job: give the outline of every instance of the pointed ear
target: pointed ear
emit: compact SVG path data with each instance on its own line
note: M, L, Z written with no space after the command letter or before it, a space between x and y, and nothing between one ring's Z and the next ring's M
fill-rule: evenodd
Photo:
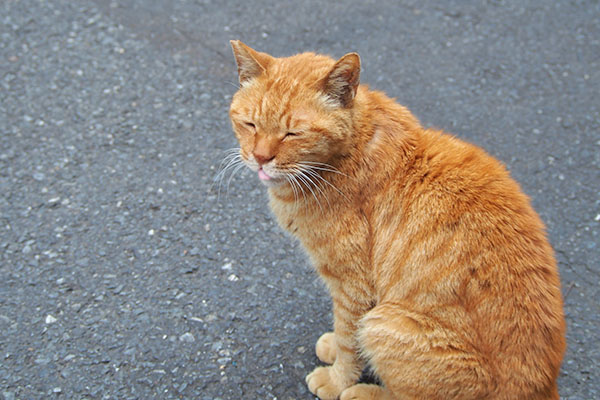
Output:
M341 106L346 108L351 106L359 84L360 76L360 56L356 53L348 53L339 59L331 70L322 82L322 89L327 97Z
M259 76L264 72L272 60L274 58L265 53L258 52L254 50L238 40L231 40L230 43L231 44L238 68L238 72L240 84L242 85L250 80Z

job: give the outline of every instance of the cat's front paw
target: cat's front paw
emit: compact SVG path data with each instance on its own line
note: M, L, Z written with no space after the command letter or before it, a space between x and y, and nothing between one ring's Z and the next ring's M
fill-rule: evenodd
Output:
M334 364L336 357L336 351L335 334L332 332L327 332L322 335L318 340L315 347L317 357L323 362L327 364Z
M342 391L349 385L342 382L333 369L333 367L318 367L306 377L306 382L310 391L322 400L333 400L337 399Z

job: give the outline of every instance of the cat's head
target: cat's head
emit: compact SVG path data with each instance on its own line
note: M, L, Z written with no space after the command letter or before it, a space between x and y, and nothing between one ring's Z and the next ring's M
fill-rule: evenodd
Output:
M254 50L239 41L231 41L238 68L240 88L233 98L230 109L230 116L234 132L240 144L240 154L247 166L258 173L260 180L268 186L276 186L289 181L291 176L296 176L303 170L319 171L317 167L328 168L337 158L345 156L352 145L353 125L352 114L359 83L360 59L357 53L348 53L337 61L326 56L305 53L285 58L277 58Z

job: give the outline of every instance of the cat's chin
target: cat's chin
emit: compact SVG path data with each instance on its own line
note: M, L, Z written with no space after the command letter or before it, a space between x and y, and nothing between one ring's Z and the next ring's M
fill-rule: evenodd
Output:
M284 185L282 184L286 183L286 180L282 178L272 178L268 180L260 179L261 183L266 186L270 188L278 187Z

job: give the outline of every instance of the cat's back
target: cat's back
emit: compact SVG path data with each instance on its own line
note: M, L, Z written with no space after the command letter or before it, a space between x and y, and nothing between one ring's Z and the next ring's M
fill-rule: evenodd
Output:
M397 186L401 187L402 195L397 197L407 212L404 217L415 217L420 220L427 214L439 218L439 222L444 222L444 219L471 224L470 228L480 232L490 225L506 229L505 236L513 236L514 229L519 229L520 235L525 233L545 236L543 224L531 206L529 198L524 194L519 185L511 176L503 164L479 147L464 141L444 132L435 130L423 130L416 139L412 156L404 172L403 178L397 181ZM508 230L508 225L514 228Z
M400 178L381 193L379 201L393 206L379 207L378 226L385 234L378 239L382 244L391 239L384 247L393 246L406 257L413 257L413 263L426 274L449 270L462 274L468 272L473 276L487 281L486 287L497 296L508 297L520 290L528 292L544 291L560 298L558 274L552 249L546 237L544 225L518 184L510 175L504 165L480 148L440 131L424 130L415 142L414 155ZM400 260L395 256L395 269L406 268L407 259ZM526 287L535 281L536 287Z
M379 200L388 207L374 207L382 211L375 217L376 231L382 233L375 239L374 262L381 301L409 304L417 310L430 312L472 335L473 344L494 359L507 383L512 382L519 373L528 374L536 371L534 363L551 367L538 370L553 371L553 379L557 373L564 348L564 322L558 273L552 250L547 240L543 224L525 195L503 165L480 148L439 131L423 130L415 141L413 155L402 177L381 192ZM522 359L522 354L528 354L529 360Z

